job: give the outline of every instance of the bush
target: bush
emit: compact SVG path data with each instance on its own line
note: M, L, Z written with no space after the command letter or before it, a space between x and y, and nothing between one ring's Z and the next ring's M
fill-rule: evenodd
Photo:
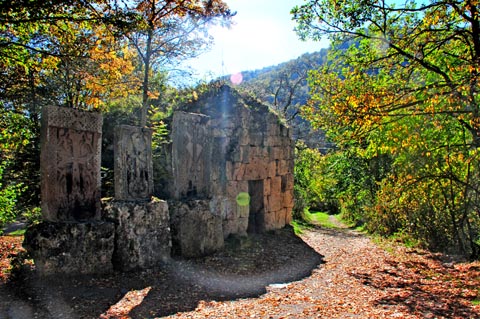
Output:
M14 221L16 217L16 207L18 199L18 194L22 193L22 184L16 184L4 185L2 181L4 162L0 166L0 234L4 226L9 223Z

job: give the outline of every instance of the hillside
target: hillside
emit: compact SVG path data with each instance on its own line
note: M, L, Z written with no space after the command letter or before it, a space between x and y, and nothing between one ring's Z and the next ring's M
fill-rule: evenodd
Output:
M325 63L328 50L323 49L313 53L307 53L295 59L273 66L266 67L262 69L242 72L243 82L239 85L240 89L251 92L259 99L263 102L269 105L281 115L294 130L294 136L295 140L302 140L310 147L326 150L331 147L326 141L323 133L312 129L309 123L301 117L300 111L300 107L308 102L309 96L309 90L307 82L308 71L316 69Z

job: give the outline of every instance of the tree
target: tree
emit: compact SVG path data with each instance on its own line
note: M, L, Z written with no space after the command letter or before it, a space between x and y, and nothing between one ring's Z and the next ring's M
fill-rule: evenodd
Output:
M40 106L47 104L61 105L73 107L92 108L100 107L108 98L127 91L123 85L124 75L129 73L128 53L121 49L118 39L119 32L134 24L135 16L114 6L115 2L101 1L68 1L56 0L38 1L15 0L0 2L0 92L0 118L2 129L0 140L0 220L7 221L22 213L34 211L39 204L39 130Z
M356 148L366 159L388 154L392 159L391 171L379 182L375 205L365 210L366 219L370 221L371 229L387 234L404 231L425 241L432 247L443 249L453 246L466 253L478 256L478 242L480 231L480 164L478 159L480 144L480 99L479 95L480 49L479 1L431 1L427 4L416 5L414 1L407 1L400 6L384 1L323 0L310 2L292 10L300 36L317 39L327 35L332 41L332 53L326 66L312 74L309 80L313 97L304 110L308 117L317 125L325 128L342 149ZM389 225L384 222L393 218L396 222Z
M472 146L480 147L480 130L478 84L480 68L480 22L478 1L431 1L430 4L417 7L414 1L406 1L404 7L398 7L385 1L343 1L326 0L312 2L292 10L295 19L298 23L298 31L301 37L318 39L326 34L332 39L334 48L348 42L353 43L347 51L341 52L338 57L343 60L335 65L344 69L337 69L335 74L342 73L340 77L329 77L325 91L332 89L330 96L335 97L342 95L349 98L342 101L335 99L335 110L342 113L341 119L344 123L369 128L372 122L382 122L388 115L397 118L414 113L429 116L440 112L454 118L471 133ZM352 80L348 83L357 82L357 92L352 91L353 87L347 87L341 81L348 75ZM322 84L317 81L317 87Z
M208 25L218 19L229 20L233 15L223 1L219 0L200 1L196 0L181 1L177 0L138 0L133 2L135 9L142 17L142 28L126 35L137 51L143 74L142 79L142 107L140 119L140 126L145 126L147 122L147 116L149 105L149 98L155 96L155 92L151 92L149 82L151 71L167 65L174 60L178 61L187 57L193 57L205 44L205 39L201 34L205 32Z

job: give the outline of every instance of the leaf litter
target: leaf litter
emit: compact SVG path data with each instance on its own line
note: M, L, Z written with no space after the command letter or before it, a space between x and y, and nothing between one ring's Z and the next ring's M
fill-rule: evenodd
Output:
M32 270L27 270L22 276L12 275L10 264L22 250L20 237L0 236L1 285L0 290L0 317L11 318L209 318L480 318L480 262L458 262L440 254L397 246L386 251L362 234L346 229L324 229L316 227L301 234L301 240L281 232L240 245L209 257L193 260L177 260L165 268L104 276L38 279ZM312 252L319 256L324 255L321 264Z

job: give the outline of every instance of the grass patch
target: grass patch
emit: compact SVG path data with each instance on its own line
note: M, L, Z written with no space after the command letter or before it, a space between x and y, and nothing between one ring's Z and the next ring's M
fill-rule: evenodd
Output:
M472 305L476 306L480 305L480 299L476 299L472 300Z
M305 210L303 214L303 218L307 223L323 227L325 228L329 228L333 229L338 228L336 224L331 221L331 216L333 216L327 213L323 212L311 212L307 210ZM336 215L335 218L337 218Z
M388 253L392 255L395 255L395 253L397 245L394 241L388 238L383 237L377 234L369 234L369 236L376 245L384 250Z
M312 228L313 227L309 224L303 221L299 220L294 220L291 222L291 226L293 227L295 235L300 235L304 233L307 230Z
M5 235L12 236L23 236L25 234L26 230L26 228L22 228L24 229L18 229L14 231L7 234L3 234Z

